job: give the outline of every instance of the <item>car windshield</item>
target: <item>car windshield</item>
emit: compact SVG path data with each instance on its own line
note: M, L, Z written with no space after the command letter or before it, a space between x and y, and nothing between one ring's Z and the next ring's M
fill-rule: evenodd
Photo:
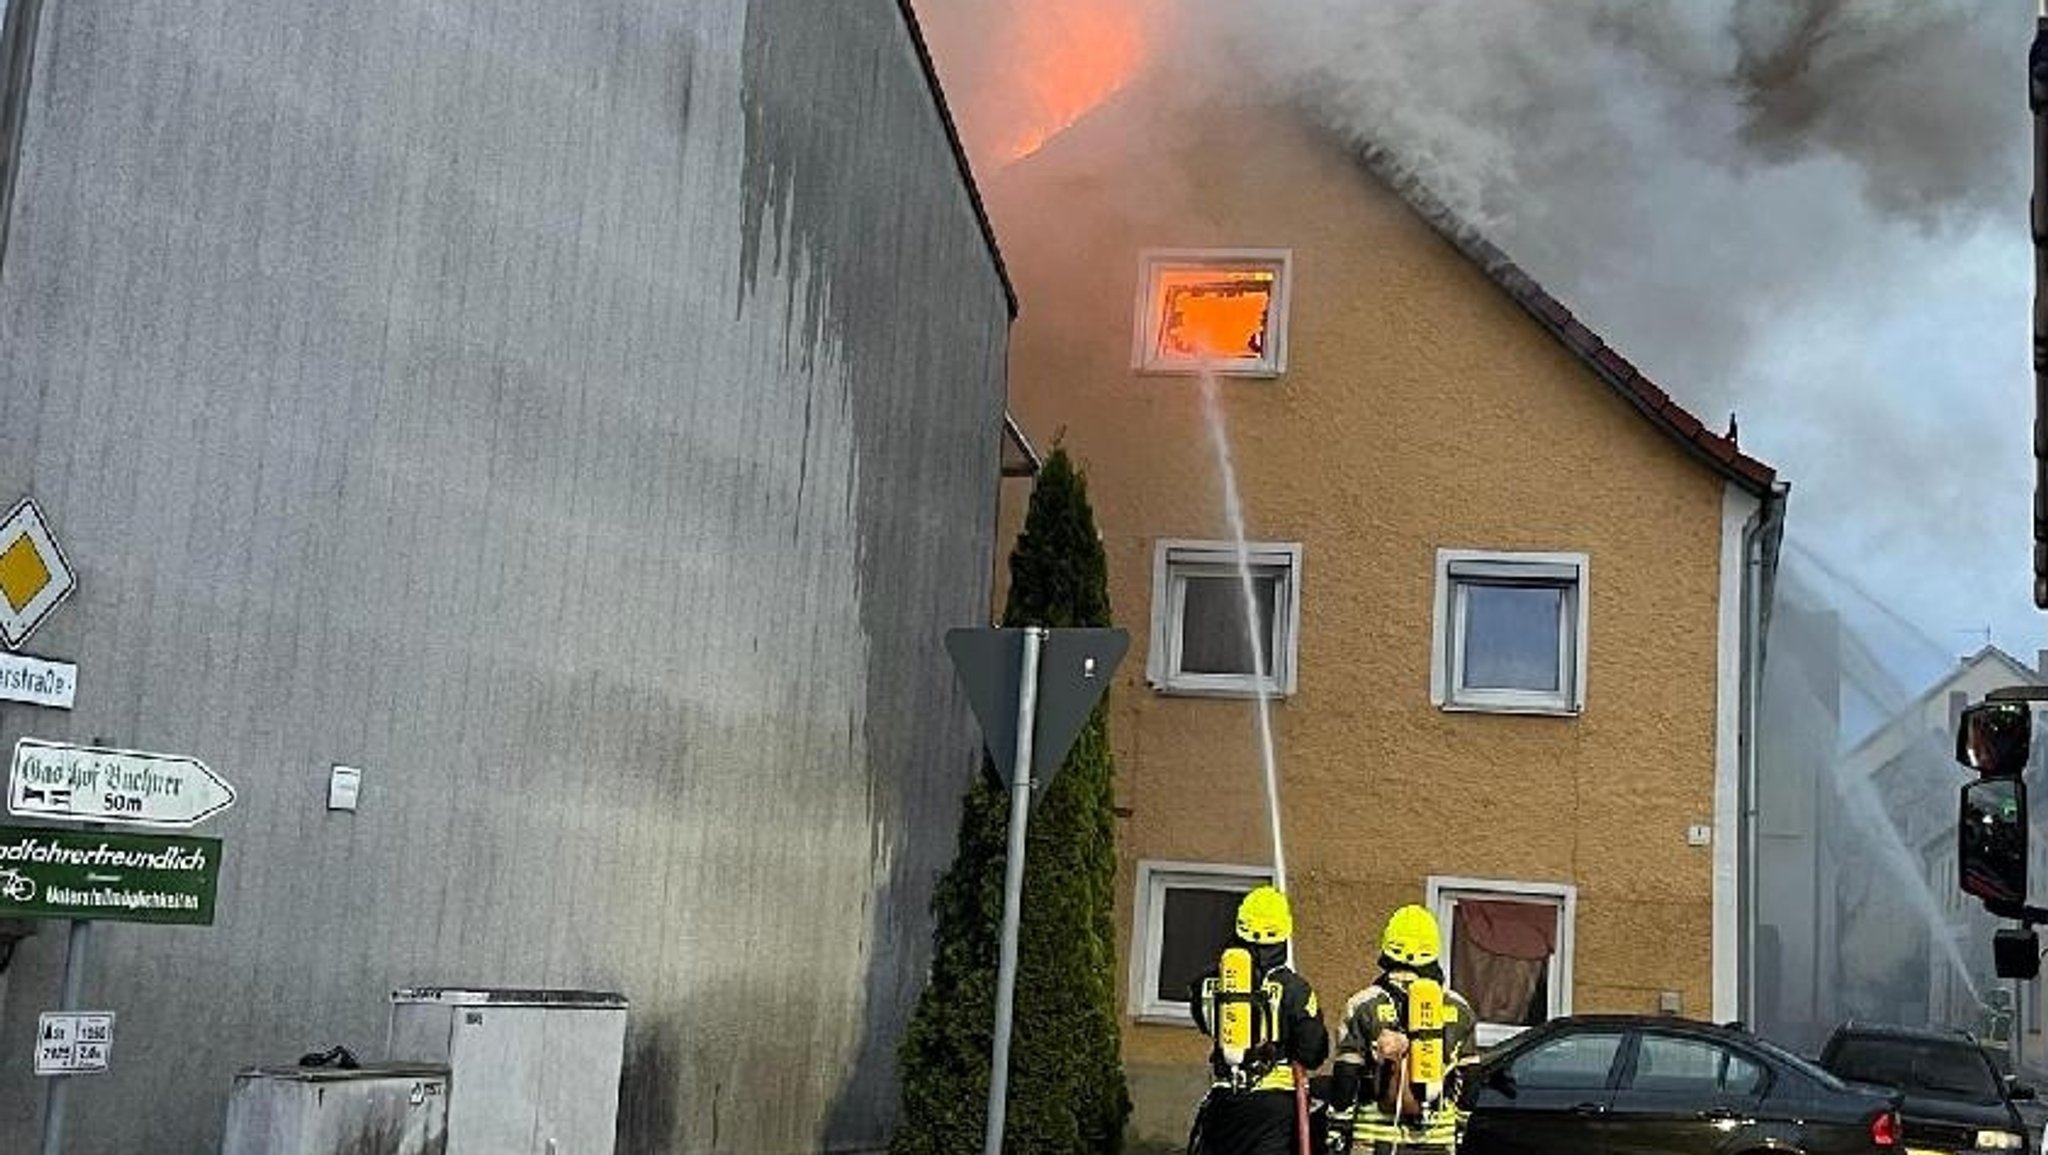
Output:
M1970 1042L1896 1037L1862 1036L1846 1038L1835 1050L1827 1066L1844 1078L1898 1088L1910 1094L1987 1104L1999 1102L2002 1096L1994 1071L1982 1052Z

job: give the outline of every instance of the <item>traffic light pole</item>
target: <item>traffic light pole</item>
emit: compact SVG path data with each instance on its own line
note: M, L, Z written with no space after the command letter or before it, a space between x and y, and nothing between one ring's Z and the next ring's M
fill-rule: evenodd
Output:
M2029 106L2033 122L2034 177L2030 208L2036 277L2033 306L2033 334L2036 406L2033 441L2036 474L2033 513L2033 597L2038 608L2048 609L2048 0L2037 3L2037 28L2029 53Z

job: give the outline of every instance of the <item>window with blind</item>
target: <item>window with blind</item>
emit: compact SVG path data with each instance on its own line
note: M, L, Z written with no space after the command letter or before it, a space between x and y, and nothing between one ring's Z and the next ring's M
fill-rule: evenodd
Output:
M1528 1028L1571 1013L1570 950L1575 907L1575 888L1561 885L1499 881L1431 879L1431 904L1445 933L1446 973L1452 987L1470 1002L1479 1021L1479 1042L1491 1046Z

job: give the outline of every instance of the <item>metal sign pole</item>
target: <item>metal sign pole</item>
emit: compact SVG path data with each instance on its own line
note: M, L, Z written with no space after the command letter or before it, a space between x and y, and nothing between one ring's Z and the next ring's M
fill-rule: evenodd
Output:
M1017 704L1016 755L1012 773L1003 916L997 984L994 1035L983 1155L1000 1155L1006 1110L1007 1072L1018 949L1019 923L1028 816L1031 805L1032 753L1041 644L1048 631L1030 626L1022 631L1022 661Z
M82 993L90 934L91 920L73 919L68 922L65 957L62 975L59 1011L80 1011L84 1005ZM76 1075L51 1075L46 1086L41 1155L61 1155L62 1150L69 1084ZM90 823L83 827L87 833L104 830L103 824Z
M91 922L83 919L69 920L59 1011L75 1011L83 1008L82 991ZM61 1155L68 1087L75 1075L50 1075L46 1085L41 1154L46 1155Z

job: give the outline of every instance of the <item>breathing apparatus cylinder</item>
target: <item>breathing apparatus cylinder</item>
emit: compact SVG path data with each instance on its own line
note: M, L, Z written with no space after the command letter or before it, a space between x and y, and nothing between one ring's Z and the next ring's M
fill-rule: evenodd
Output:
M1250 999L1252 978L1252 959L1249 951L1242 947L1232 947L1223 951L1220 959L1218 989L1219 995L1217 1039L1225 1062L1234 1069L1241 1066L1252 1043L1253 1011Z
M1445 1074L1444 1049L1444 993L1442 985L1433 979L1418 977L1409 983L1407 993L1407 1034L1410 1040L1409 1080L1418 1087L1417 1099L1424 1104L1434 1104L1443 1094Z

